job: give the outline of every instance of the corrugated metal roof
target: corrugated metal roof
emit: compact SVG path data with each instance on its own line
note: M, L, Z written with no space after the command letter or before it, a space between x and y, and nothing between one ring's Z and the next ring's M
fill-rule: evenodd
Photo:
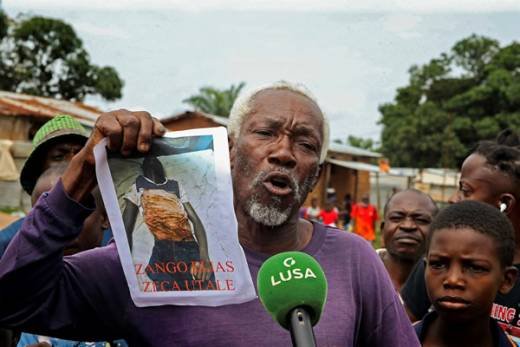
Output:
M348 145L340 144L333 142L329 144L329 151L330 151L347 154L358 156L370 157L375 158L379 158L383 156L380 153L374 152L364 149Z
M84 125L93 127L96 119L102 111L94 107L78 102L74 102L34 96L10 92L0 91L0 115L11 116L28 116L48 118L54 117L58 114L68 114L74 117Z
M347 168L359 171L365 171L377 173L381 173L380 172L379 166L361 162L343 160L328 158L327 157L326 162L346 168ZM389 175L397 175L397 172L394 172L393 169L390 169Z
M379 172L379 167L375 165L370 164L361 162L350 161L328 158L327 157L326 162L346 168L347 168L359 171L378 172Z

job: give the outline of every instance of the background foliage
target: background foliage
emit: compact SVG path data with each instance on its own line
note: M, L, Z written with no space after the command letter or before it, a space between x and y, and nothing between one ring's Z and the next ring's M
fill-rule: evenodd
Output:
M390 160L391 166L430 167L456 168L478 140L494 138L500 130L509 127L520 132L520 43L514 42L502 48L495 39L476 35L472 35L454 44L450 51L420 66L414 65L409 70L409 84L398 89L393 102L381 105L378 109L382 115L380 121L382 125L381 150Z
M121 98L122 94L123 82L114 68L108 66L102 67L92 64L81 40L70 25L61 20L42 17L21 17L17 19L9 19L2 13L0 20L0 90L3 90L76 101L82 101L86 95L99 95L106 100L111 101Z
M198 93L183 100L183 102L192 106L195 110L224 117L228 117L232 106L235 100L245 85L245 82L241 82L237 85L232 85L227 89L219 89L209 86L200 88Z

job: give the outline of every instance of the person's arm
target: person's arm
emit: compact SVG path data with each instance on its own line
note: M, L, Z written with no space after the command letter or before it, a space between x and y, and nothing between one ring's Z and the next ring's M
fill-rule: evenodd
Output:
M120 317L129 294L114 244L63 258L63 248L79 235L85 218L94 210L94 203L90 193L95 184L95 166L93 148L104 137L108 137L108 150L120 152L124 156L135 150L145 152L149 151L151 138L165 133L164 127L147 113L121 110L102 114L97 120L91 136L80 152L74 156L63 176L50 193L43 195L26 219L20 231L13 239L6 252L0 260L0 326L19 327L30 331L79 340L116 339L125 321ZM111 291L117 287L116 295Z
M198 243L199 249L200 260L201 262L197 268L192 270L195 276L199 279L204 281L209 279L211 275L211 265L209 257L209 253L208 249L207 238L204 226L202 222L195 211L192 206L190 202L184 202L183 205L194 228L194 233Z
M121 153L123 156L127 156L134 151L145 153L149 151L151 144L151 140L153 136L162 136L166 130L162 124L156 119L152 118L150 114L146 112L131 112L123 109L102 114L96 121L94 128L86 144L72 159L62 177L63 185L65 191L74 201L81 202L89 195L95 185L95 161L93 149L105 136L108 140L107 145L108 150Z
M50 193L44 195L27 216L21 229L13 239L10 246L0 261L0 296L2 300L0 307L0 326L15 327L25 331L66 338L91 340L107 338L118 338L124 323L116 318L125 305L121 298L128 296L126 288L117 284L125 282L114 245L110 255L108 247L99 248L68 257L63 258L63 248L79 235L85 218L95 209L94 200L85 199L85 205L79 204L68 197L63 190L63 186L60 180ZM109 291L111 287L106 287L106 283L111 283L124 290L115 299Z

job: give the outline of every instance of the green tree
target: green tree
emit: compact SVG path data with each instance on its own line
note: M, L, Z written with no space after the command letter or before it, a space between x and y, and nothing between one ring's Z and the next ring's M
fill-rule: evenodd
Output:
M357 137L352 135L349 135L347 139L347 143L352 146L364 149L371 150L371 151L375 150L375 144L373 140L368 138Z
M421 66L412 66L409 71L410 77L408 85L397 89L396 95L393 102L380 105L379 110L382 115L380 122L383 126L381 140L381 150L394 166L443 167L458 167L471 148L480 140L494 138L500 130L510 127L520 132L520 44L516 42L502 48L497 41L486 37L472 35L455 44L451 50Z
M7 33L8 21L8 19L5 13L0 9L0 40L4 38Z
M99 67L91 63L88 53L84 48L81 40L70 25L60 20L36 16L14 20L10 20L6 34L0 44L0 89L40 96L53 97L61 99L82 101L86 95L99 95L106 100L112 101L121 98L123 83L115 69L111 67Z
M237 85L232 85L227 89L222 90L212 87L204 87L200 88L198 94L189 97L183 100L183 102L193 106L195 110L219 116L228 117L234 102L245 85L246 83L242 82Z

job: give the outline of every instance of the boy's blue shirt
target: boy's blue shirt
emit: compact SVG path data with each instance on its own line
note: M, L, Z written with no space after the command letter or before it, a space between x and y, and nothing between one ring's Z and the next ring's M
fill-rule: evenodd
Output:
M494 345L500 347L518 347L519 345L513 341L513 339L502 330L494 319L490 317L490 326L493 338L494 338ZM426 335L426 333L430 326L433 321L438 318L438 314L433 310L424 316L422 320L417 322L413 325L419 339L422 344Z
M19 219L10 224L6 227L4 229L0 230L0 258L4 253L11 240L21 227L25 218L26 217L23 217Z

